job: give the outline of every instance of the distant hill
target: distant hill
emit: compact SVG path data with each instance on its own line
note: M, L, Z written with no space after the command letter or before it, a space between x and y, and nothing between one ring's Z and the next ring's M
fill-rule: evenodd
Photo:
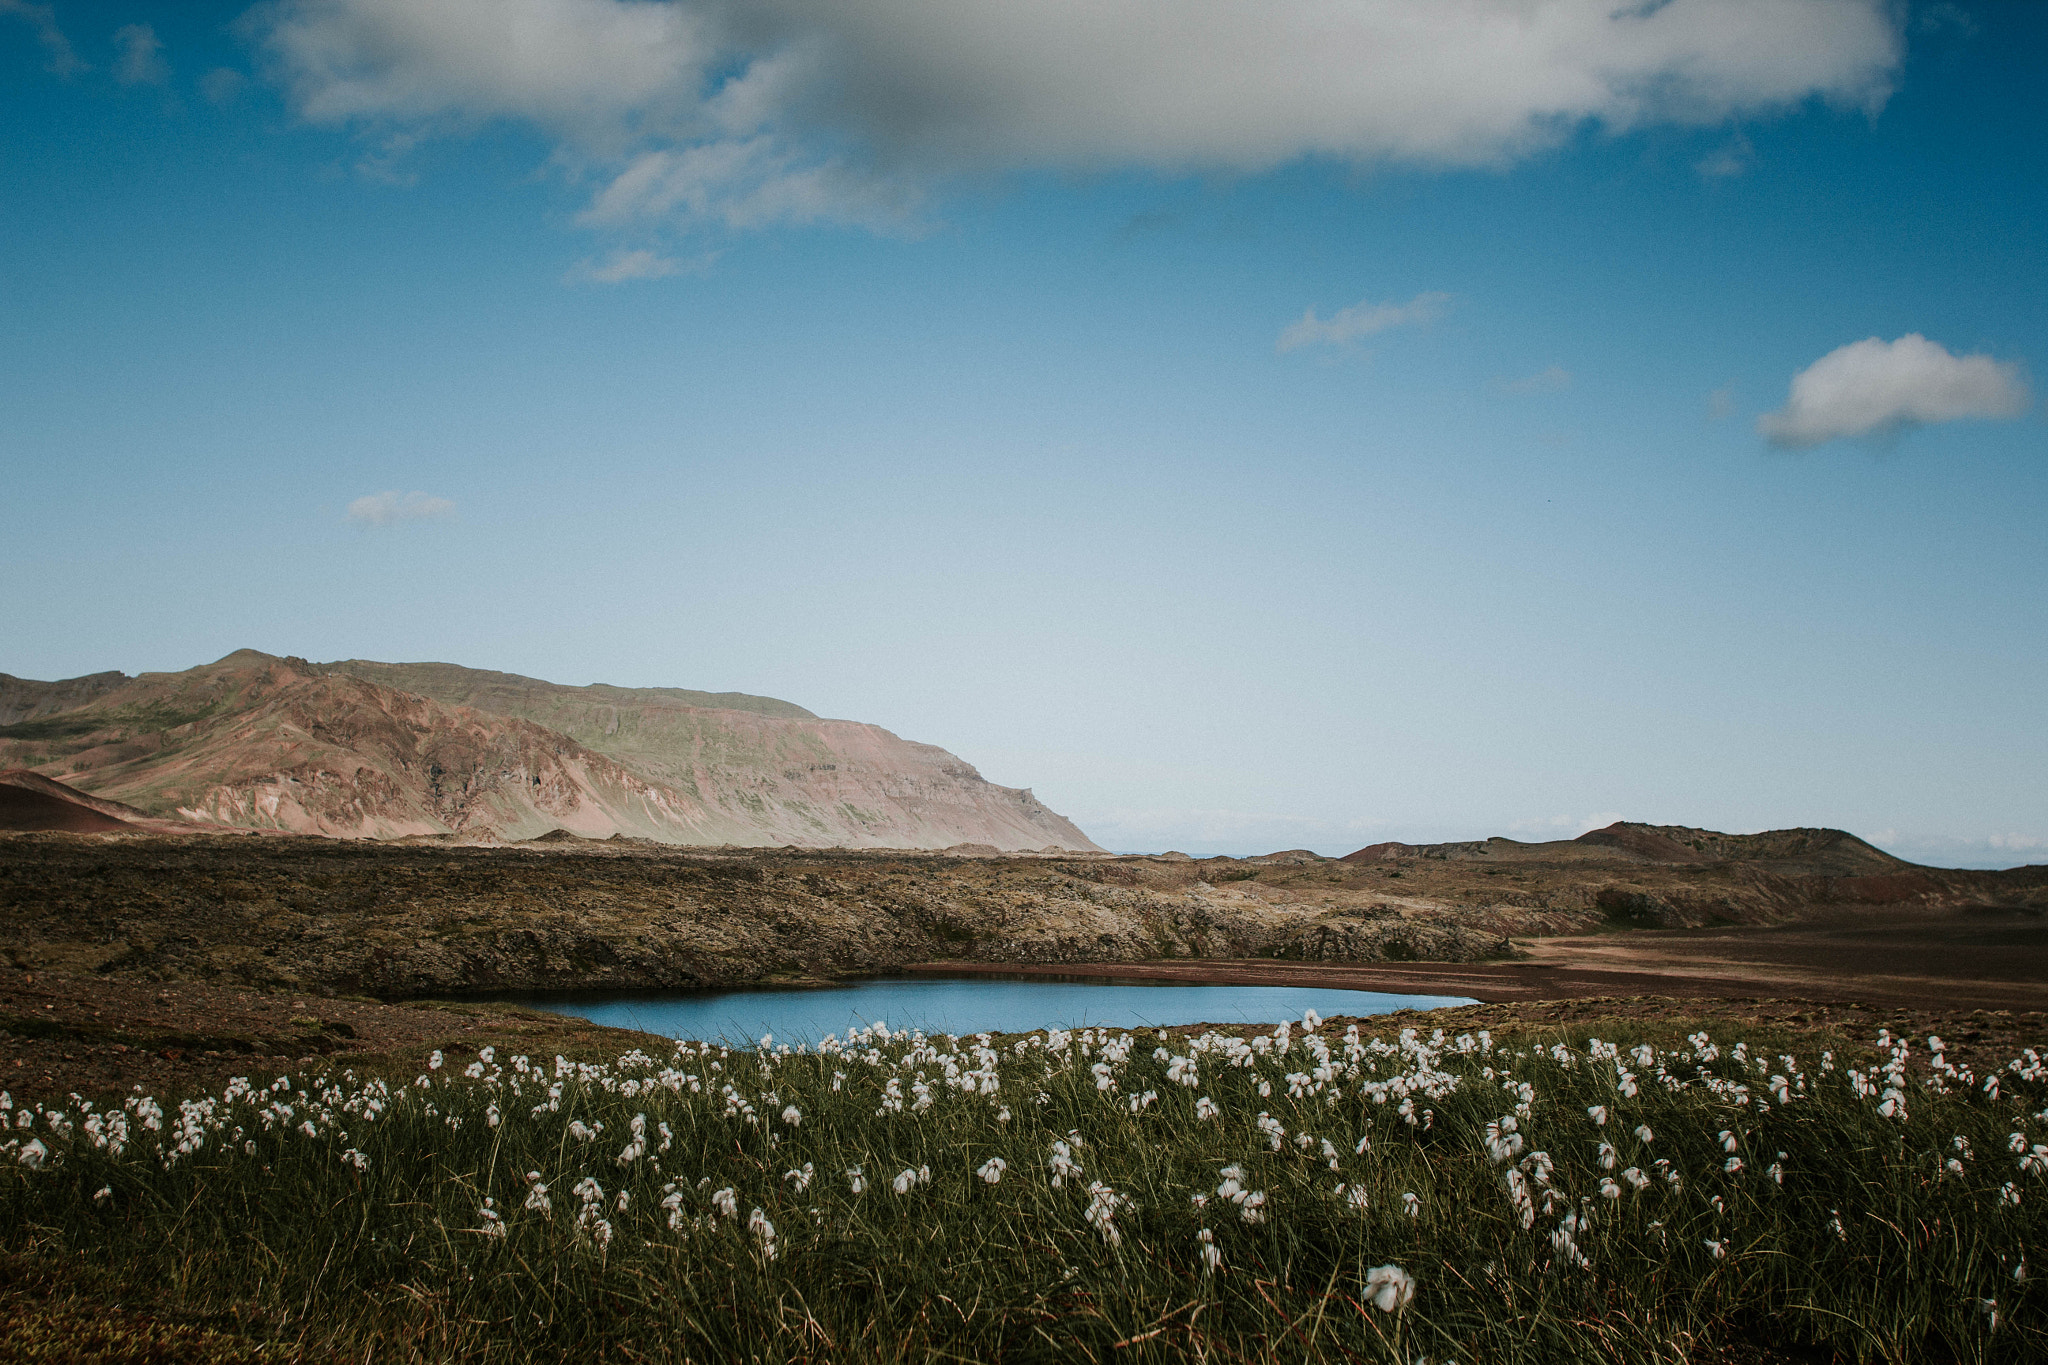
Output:
M65 785L22 769L0 771L0 830L90 832L141 831L158 823L147 819L139 810L88 796Z
M1794 876L1870 876L1909 870L1917 866L1893 856L1842 830L1818 828L1795 828L1739 836L1708 830L1620 821L1569 840L1528 843L1505 838L1420 845L1387 842L1368 846L1342 858L1347 863L1369 863L1416 857L1459 861L1474 860L1494 862L1707 864L1729 862L1750 863L1765 871Z
M975 841L1010 851L1056 846L1094 852L1093 841L1026 791L996 786L954 755L857 722L823 720L788 702L733 693L567 686L447 664L313 663L244 650L187 672L38 683L9 678L0 696L21 718L0 726L0 766L20 767L159 816L200 823L356 837L444 834L514 840L562 829L591 838L621 834L673 843L930 848Z

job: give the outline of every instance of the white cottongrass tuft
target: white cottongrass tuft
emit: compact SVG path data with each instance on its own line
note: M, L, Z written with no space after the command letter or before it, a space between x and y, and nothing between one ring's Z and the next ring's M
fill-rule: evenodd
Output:
M1000 1182L1008 1164L1000 1157L991 1157L976 1170L976 1176L986 1183L992 1185Z
M1389 1264L1370 1268L1366 1280L1367 1302L1380 1311L1390 1313L1406 1307L1412 1302L1415 1294L1415 1280L1409 1273L1397 1265Z

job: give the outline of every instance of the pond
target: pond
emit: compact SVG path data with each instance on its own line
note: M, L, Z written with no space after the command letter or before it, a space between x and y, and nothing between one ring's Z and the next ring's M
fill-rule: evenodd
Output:
M929 1035L1028 1031L1052 1026L1129 1028L1195 1024L1275 1024L1313 1010L1325 1017L1369 1015L1472 1004L1471 998L1284 986L1199 985L1033 979L919 977L867 980L820 988L615 994L578 998L522 998L517 1004L669 1037L751 1044L770 1034L780 1043L815 1043L828 1034L883 1023L893 1030L918 1029Z

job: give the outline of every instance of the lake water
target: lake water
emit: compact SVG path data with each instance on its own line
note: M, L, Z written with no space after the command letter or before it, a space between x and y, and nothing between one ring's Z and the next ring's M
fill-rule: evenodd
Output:
M918 1029L929 1035L1027 1031L1049 1027L1152 1027L1193 1024L1269 1024L1298 1019L1310 1008L1326 1018L1473 1004L1468 998L1293 987L922 977L870 980L823 988L617 995L583 998L525 998L518 1003L611 1026L676 1038L752 1043L769 1033L778 1041L816 1043L827 1034L885 1022L891 1030Z

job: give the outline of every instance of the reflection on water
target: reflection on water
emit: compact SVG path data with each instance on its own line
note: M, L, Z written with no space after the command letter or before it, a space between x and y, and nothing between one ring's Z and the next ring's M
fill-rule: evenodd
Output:
M919 1029L930 1035L1026 1031L1053 1026L1068 1028L1267 1023L1299 1018L1310 1008L1326 1018L1473 1004L1469 998L1297 987L924 978L865 981L826 988L616 995L580 999L528 998L519 1003L600 1023L672 1037L750 1043L767 1034L782 1042L816 1042L826 1035L885 1021L892 1030Z

